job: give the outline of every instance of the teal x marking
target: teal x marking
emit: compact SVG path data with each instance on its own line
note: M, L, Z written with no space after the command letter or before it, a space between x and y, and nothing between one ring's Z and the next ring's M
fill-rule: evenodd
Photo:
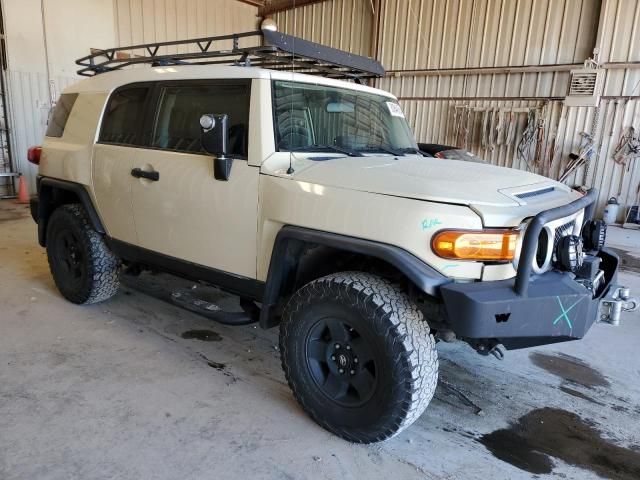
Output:
M569 308L565 309L559 296L556 296L557 300L562 311L562 313L553 321L553 325L555 325L563 318L572 330L572 324L570 318L569 319L568 314L584 297L579 298L576 302L573 303Z

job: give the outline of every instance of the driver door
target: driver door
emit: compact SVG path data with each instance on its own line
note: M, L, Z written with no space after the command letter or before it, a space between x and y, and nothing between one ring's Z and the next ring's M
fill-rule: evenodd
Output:
M251 278L256 278L257 211L259 168L247 163L248 143L250 80L228 80L178 81L161 83L156 86L149 115L144 127L148 137L146 146L139 149L135 158L132 173L137 171L132 188L135 224L139 246L168 257ZM231 155L234 159L229 180L222 181L214 179L213 158L201 149L199 119L204 113L228 114L230 127L229 143Z

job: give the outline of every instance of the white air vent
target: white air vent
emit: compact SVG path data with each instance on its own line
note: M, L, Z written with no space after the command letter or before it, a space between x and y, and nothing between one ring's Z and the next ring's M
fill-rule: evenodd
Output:
M570 71L570 78L568 94L565 100L565 105L570 106L597 107L599 103L602 91L602 87L604 71L601 69L584 68Z

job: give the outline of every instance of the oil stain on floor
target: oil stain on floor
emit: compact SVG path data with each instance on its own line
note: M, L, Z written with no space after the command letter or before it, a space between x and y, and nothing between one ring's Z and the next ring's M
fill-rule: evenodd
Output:
M562 353L552 354L534 352L529 355L530 360L537 366L558 377L568 382L589 388L598 387L607 387L610 385L608 380L599 372L582 360Z
M594 404L601 406L605 406L605 404L596 400L593 398L579 391L569 387L565 385L561 385L559 388L561 391L574 397L582 399Z
M184 339L193 339L210 342L215 341L221 341L222 337L216 332L209 330L190 330L182 333L181 336Z
M544 408L531 411L507 428L494 431L478 439L494 456L523 470L535 474L550 474L554 467L552 457L571 465L589 470L602 477L623 480L636 480L640 478L640 452L615 445L603 439L599 431L590 423L573 413L564 410L552 408Z
M621 265L621 269L628 270L633 272L640 273L640 258L635 256L624 250L616 248L611 247L612 250L619 256Z

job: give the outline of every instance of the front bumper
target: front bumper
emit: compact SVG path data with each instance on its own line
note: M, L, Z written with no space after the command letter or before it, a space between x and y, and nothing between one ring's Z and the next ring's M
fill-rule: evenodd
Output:
M602 316L600 304L607 295L614 291L618 272L619 260L616 254L604 248L598 252L599 262L595 259L597 267L590 275L594 275L598 269L604 271L604 282L599 285L596 292L577 281L574 274L554 270L540 275L532 275L532 268L540 233L547 223L573 214L583 209L585 221L591 218L597 194L597 190L591 190L584 196L569 204L538 213L529 223L523 241L516 277L510 280L467 283L450 283L439 287L446 311L447 323L456 335L474 343L493 345L500 343L507 348L521 348L582 338L593 324Z
M449 324L458 337L473 340L490 340L494 343L500 343L509 349L521 348L578 339L582 338L599 318L600 303L616 282L619 260L616 254L603 248L598 254L601 260L600 267L604 272L605 284L599 288L599 294L594 297L592 292L576 281L573 275L567 272L551 271L530 279L526 297L515 292L515 279L501 281L447 284L440 288Z

